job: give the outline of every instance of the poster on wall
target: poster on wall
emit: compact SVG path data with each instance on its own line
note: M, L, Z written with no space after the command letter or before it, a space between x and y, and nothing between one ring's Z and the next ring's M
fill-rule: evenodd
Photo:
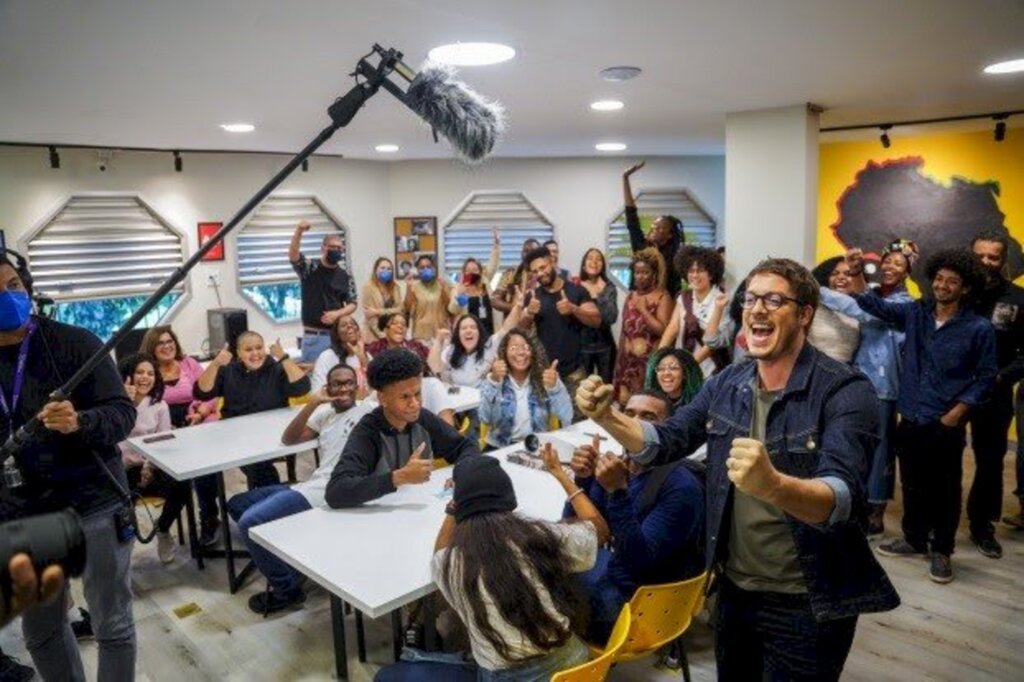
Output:
M395 217L394 222L395 264L398 278L404 278L415 269L415 260L423 255L430 255L437 263L437 242L436 217Z
M220 231L223 225L221 222L200 222L198 225L198 240L199 248L201 248ZM224 240L222 240L200 259L204 262L219 261L225 261L225 249Z
M921 266L912 269L908 285L914 294L927 289L924 264L933 253L944 248L970 247L973 236L983 230L995 230L1009 237L1008 274L1014 280L1024 275L1024 169L1024 135L1009 135L999 143L989 130L976 132L954 132L892 138L891 148L884 149L876 139L848 142L825 142L820 146L817 257L819 262L857 246L864 250L867 262L878 264L883 247L899 238L913 240L919 248Z

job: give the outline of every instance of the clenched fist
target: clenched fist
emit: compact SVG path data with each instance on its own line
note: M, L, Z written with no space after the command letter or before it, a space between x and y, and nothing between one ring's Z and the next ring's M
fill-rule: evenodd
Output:
M737 438L732 441L732 445L726 463L728 477L741 491L753 497L770 502L771 497L780 484L780 475L771 462L764 444L760 441L748 438Z
M592 375L579 384L575 398L576 404L582 413L589 418L596 419L606 416L610 409L613 398L613 385L604 383L598 375Z

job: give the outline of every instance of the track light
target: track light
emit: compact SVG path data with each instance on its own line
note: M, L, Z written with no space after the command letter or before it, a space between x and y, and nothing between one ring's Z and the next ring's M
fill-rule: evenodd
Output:
M174 162L174 168L175 172L182 172L183 168L182 158L181 160L180 152L174 150L173 154Z
M888 131L892 128L892 124L886 124L879 126L879 127L882 132L880 136L880 140L883 148L888 149L891 145L891 141L888 135Z
M60 169L60 159L59 155L55 146L48 146L49 156L49 161L51 169Z
M994 130L994 140L997 142L1001 142L1005 139L1006 131L1006 120L1007 116L1004 114L993 116L996 122Z
M309 168L309 164L308 159L302 161L301 168L302 172L308 172Z

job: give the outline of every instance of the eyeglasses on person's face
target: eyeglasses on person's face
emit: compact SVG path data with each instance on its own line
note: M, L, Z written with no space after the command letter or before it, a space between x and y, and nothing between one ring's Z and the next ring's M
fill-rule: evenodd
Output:
M798 299L775 292L771 292L759 295L748 291L744 293L741 302L742 307L748 310L752 309L756 306L758 301L762 302L766 310L771 311L778 311L786 302L791 302L799 306L804 304Z

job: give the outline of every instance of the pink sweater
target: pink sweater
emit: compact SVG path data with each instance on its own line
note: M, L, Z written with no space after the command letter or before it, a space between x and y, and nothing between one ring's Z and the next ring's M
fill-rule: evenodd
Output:
M169 409L167 403L161 400L154 403L147 396L136 407L137 416L135 424L128 436L129 438L163 432L172 430ZM139 466L145 463L145 458L139 453L125 440L119 443L123 461L127 468Z
M169 405L189 404L188 414L193 414L200 405L205 405L210 412L203 422L214 421L218 419L217 406L217 400L201 401L193 399L193 385L197 382L203 371L200 363L190 356L186 357L179 361L179 378L175 385L165 385L163 400Z

